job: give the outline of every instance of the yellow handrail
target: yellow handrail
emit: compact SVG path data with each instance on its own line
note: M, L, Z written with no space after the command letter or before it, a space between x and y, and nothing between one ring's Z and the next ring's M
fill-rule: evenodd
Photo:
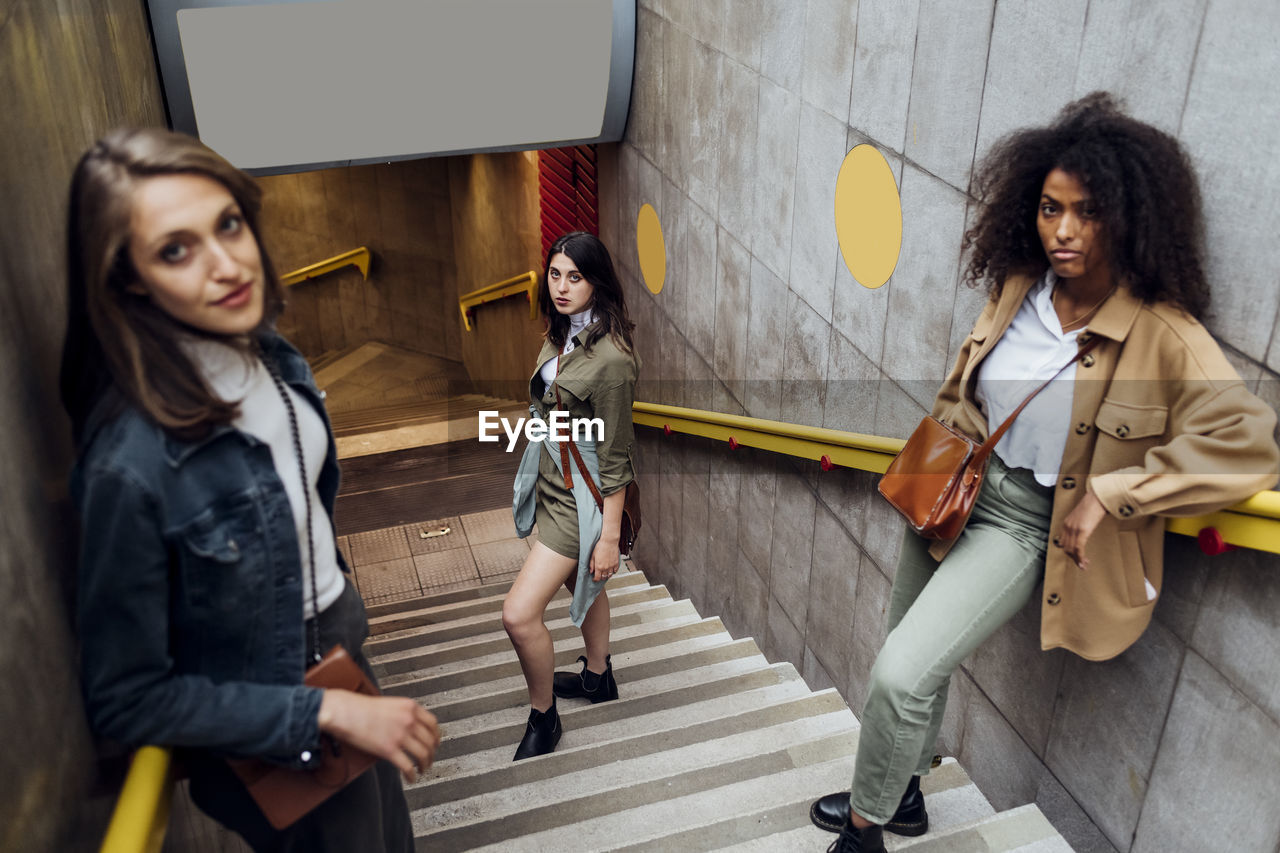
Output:
M636 402L633 406L633 420L635 424L730 442L731 446L750 446L773 452L822 462L823 467L840 466L882 473L905 443L903 439L860 434L659 404ZM1264 491L1221 511L1200 516L1167 519L1166 528L1172 532L1197 538L1203 529L1216 529L1225 544L1280 554L1280 491Z
M169 811L173 790L171 750L156 746L143 746L135 753L100 850L101 853L158 853L162 846L168 823Z
M360 247L293 271L282 276L282 283L287 286L293 285L308 279L316 277L348 265L354 265L361 271L363 279L367 280L371 262L371 251L366 247Z
M459 307L466 331L472 331L473 309L482 304L522 293L526 293L530 306L530 320L536 319L538 314L537 296L538 282L537 272L531 271L493 284L466 294L459 298Z

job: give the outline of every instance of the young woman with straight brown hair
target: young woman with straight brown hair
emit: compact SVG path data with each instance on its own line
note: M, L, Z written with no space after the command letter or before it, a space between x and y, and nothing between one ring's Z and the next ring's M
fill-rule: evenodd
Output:
M373 680L360 648L369 630L362 603L335 542L331 517L340 474L325 408L305 359L273 329L283 303L280 281L259 242L260 191L255 182L194 138L158 129L114 131L91 147L76 167L71 187L67 245L69 315L61 378L64 405L71 416L79 454L71 486L82 524L77 601L84 692L90 724L97 735L132 746L151 744L178 748L196 804L261 851L412 851L414 840L399 775L411 781L431 763L440 734L434 717L411 699L307 687L302 679L316 652L340 644ZM272 828L225 759L254 758L302 770L316 765L326 736L382 759L284 831Z

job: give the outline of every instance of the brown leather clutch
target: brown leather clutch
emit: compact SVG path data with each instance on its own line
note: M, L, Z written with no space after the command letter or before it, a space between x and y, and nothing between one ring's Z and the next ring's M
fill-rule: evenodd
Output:
M367 770L375 763L377 757L323 734L320 748L322 752L319 765L311 770L292 769L255 759L228 760L230 767L242 781L270 824L278 830L287 828ZM339 644L306 672L304 683L310 687L343 689L374 696L381 694L346 651Z

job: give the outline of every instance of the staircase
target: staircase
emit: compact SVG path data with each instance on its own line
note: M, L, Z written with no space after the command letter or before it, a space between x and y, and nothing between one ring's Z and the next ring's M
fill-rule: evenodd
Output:
M431 773L406 789L419 850L428 851L733 851L756 853L825 850L835 836L810 825L807 810L814 797L849 787L859 724L835 690L810 691L791 664L769 664L751 638L732 639L717 617L702 618L688 600L676 601L637 570L618 574L609 586L612 621L611 650L622 698L594 706L583 700L560 700L564 734L556 753L516 763L511 760L528 716L527 695L518 663L501 625L501 605L509 581L369 607L371 635L365 649L387 693L418 698L439 717L444 735ZM1057 853L1072 850L1033 804L997 814L955 761L948 759L922 782L932 825L929 834L913 839L886 834L887 849L924 853L998 851ZM568 596L563 591L550 605L545 619L557 646L556 666L577 668L582 638L568 620Z
M317 384L325 393L339 458L345 460L478 438L478 412L493 411L513 420L528 415L525 403L476 393L462 363L374 341L370 341L321 354L310 361Z

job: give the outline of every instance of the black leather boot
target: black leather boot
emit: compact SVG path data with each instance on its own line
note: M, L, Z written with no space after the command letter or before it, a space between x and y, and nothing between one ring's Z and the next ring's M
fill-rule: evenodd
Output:
M878 826L870 826L860 830L846 822L840 830L840 835L829 847L827 853L885 853L882 828Z
M618 699L618 691L611 664L611 656L606 656L606 669L602 675L587 670L587 657L578 656L583 665L580 673L566 672L556 672L554 676L553 689L554 695L559 698L588 698L592 704Z
M554 698L551 707L545 711L531 709L526 730L513 759L515 761L550 753L554 750L563 733Z
M923 795L920 791L920 776L913 776L896 812L884 829L902 836L920 836L928 831L928 819ZM811 805L810 815L813 824L825 830L838 833L847 823L850 809L850 792L846 791L822 796Z

